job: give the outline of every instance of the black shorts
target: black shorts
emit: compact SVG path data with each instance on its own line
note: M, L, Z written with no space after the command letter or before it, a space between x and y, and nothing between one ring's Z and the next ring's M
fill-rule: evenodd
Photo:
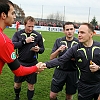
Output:
M79 81L78 86L78 100L93 100L94 97L94 100L97 100L98 96L100 93L100 83L95 85L90 85L83 83Z
M51 91L55 93L59 93L57 92L62 91L64 85L66 84L66 94L71 94L71 95L76 93L77 87L78 77L77 73L78 75L77 71L70 71L70 72L57 69L55 69L55 70L51 84Z
M19 83L26 81L31 84L35 84L37 80L37 73L33 73L25 76L19 76L21 77L17 76L14 76L14 82Z

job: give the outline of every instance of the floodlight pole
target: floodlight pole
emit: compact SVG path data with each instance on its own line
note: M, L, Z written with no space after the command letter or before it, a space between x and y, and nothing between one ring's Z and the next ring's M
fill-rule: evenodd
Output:
M64 8L64 14L63 19L63 23L64 25L65 17L65 5Z
M43 4L42 6L42 10L41 21L43 18Z
M89 10L88 19L88 24L89 22L90 14L90 10L91 8L89 6Z

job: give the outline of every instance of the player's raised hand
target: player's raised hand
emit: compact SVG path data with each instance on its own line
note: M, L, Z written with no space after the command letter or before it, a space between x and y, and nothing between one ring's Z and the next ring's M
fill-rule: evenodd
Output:
M46 65L46 63L44 67L44 63L40 62L36 64L37 68L38 68L37 73L39 73L45 69L47 68Z
M62 52L67 48L66 45L62 45L57 49L61 52Z
M28 37L24 40L26 40L26 43L34 42L34 38L35 37L32 36Z

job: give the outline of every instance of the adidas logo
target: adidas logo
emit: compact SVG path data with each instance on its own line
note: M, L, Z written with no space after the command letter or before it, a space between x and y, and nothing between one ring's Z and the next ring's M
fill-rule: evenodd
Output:
M82 62L81 58L80 60L79 58L78 62Z
M56 67L59 68L59 66Z

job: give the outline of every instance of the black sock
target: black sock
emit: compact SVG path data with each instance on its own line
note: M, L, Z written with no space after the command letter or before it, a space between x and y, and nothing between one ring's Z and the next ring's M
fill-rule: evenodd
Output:
M16 97L20 97L19 96L21 89L22 88L16 89L14 88L15 93Z
M28 100L32 100L32 99L34 95L34 90L30 91L31 90L27 90L27 94Z
M52 100L58 100L57 97L54 99L49 99Z
M59 100L57 98L57 96L55 100Z

